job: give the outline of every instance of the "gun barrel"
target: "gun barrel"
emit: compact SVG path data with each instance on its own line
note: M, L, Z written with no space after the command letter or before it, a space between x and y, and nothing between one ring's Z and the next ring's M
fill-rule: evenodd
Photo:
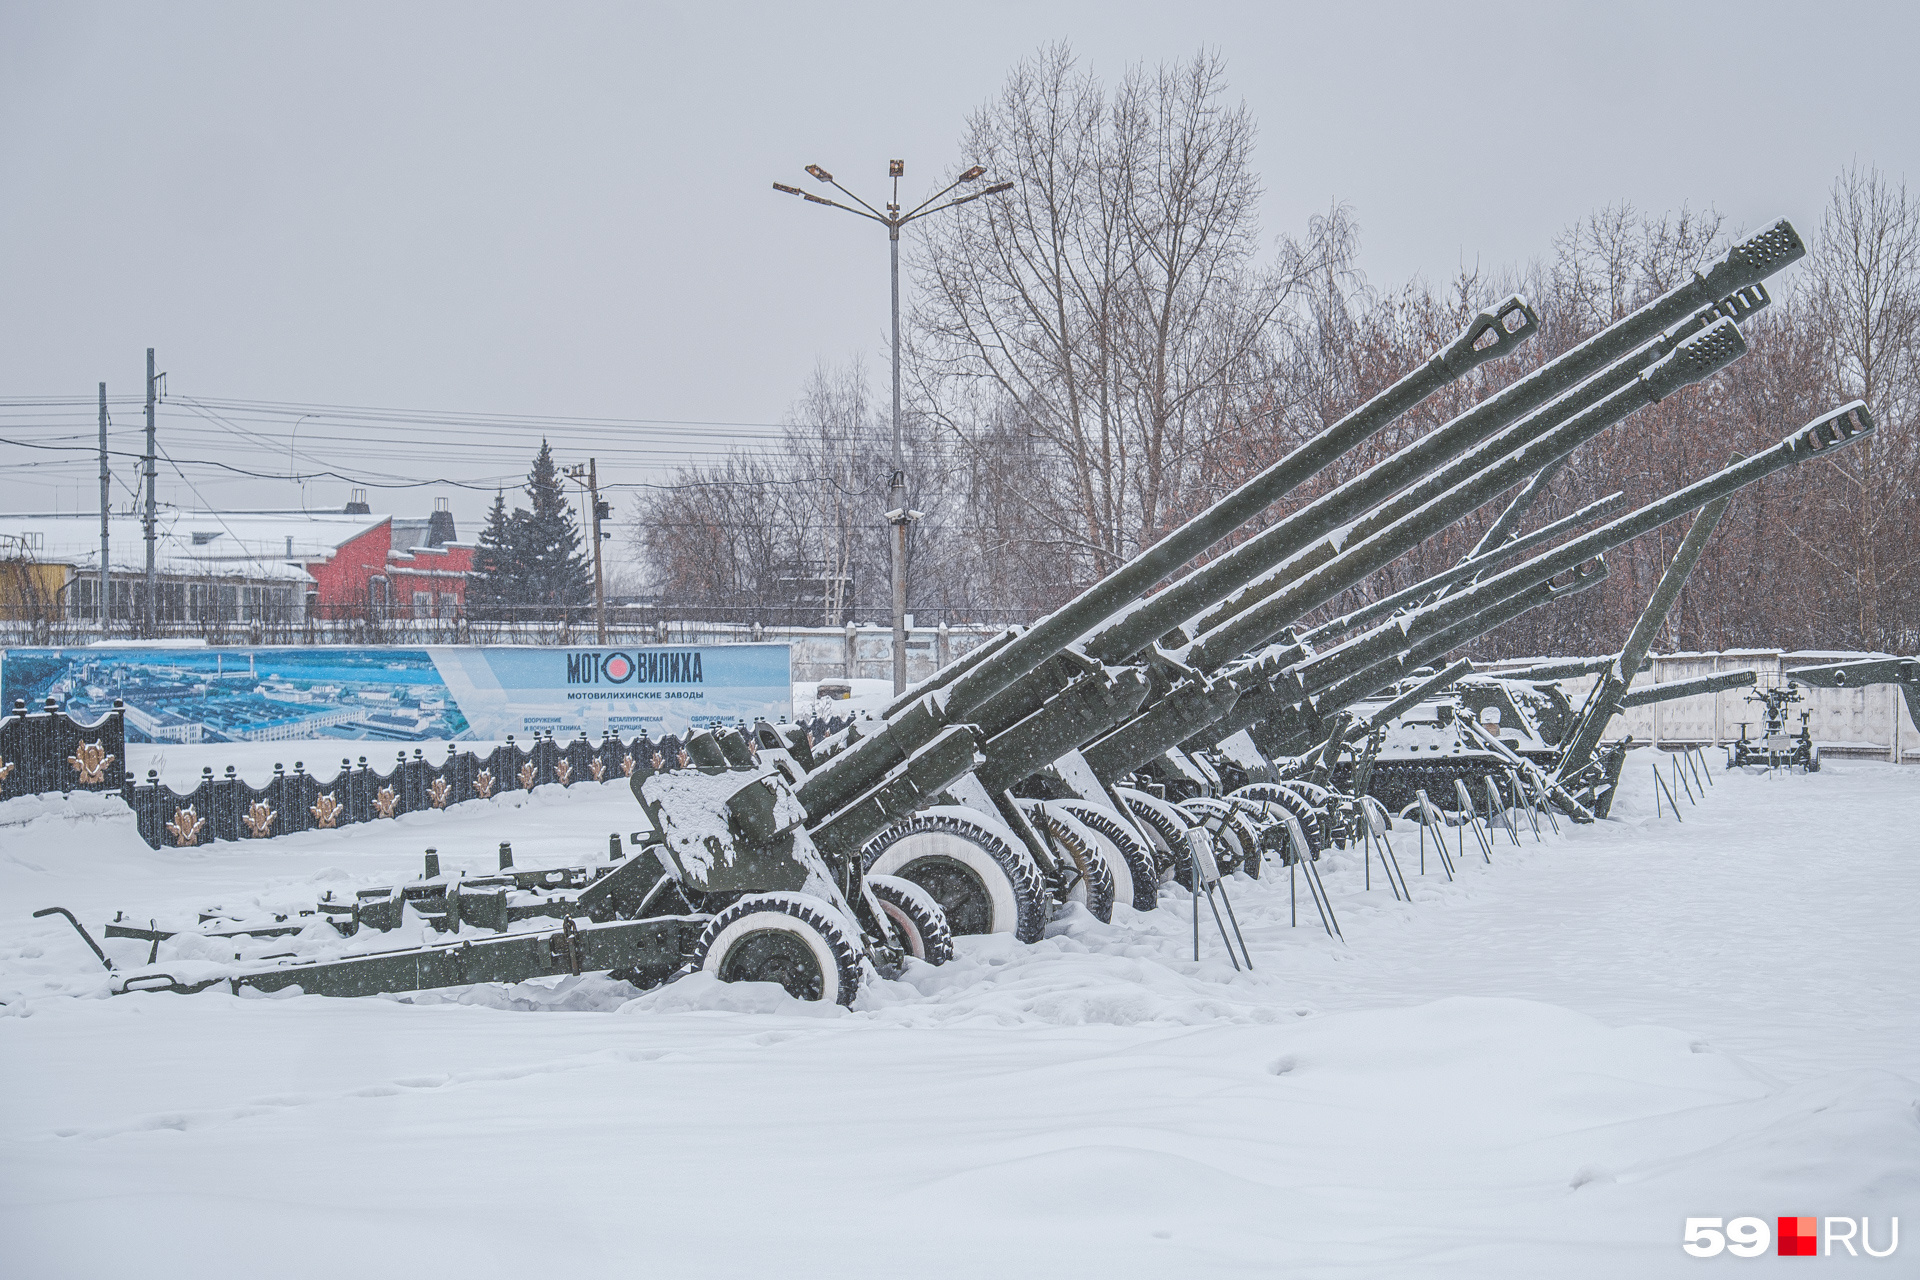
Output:
M1683 386L1707 377L1745 351L1744 341L1732 320L1723 319L1685 341L1627 385L1445 493L1339 552L1302 577L1285 565L1268 582L1282 584L1256 606L1231 617L1197 640L1184 655L1188 664L1208 670L1259 644L1311 609L1331 601L1348 588L1547 463L1567 453L1640 408ZM1238 603L1229 600L1216 614ZM1263 586L1257 583L1244 596Z
M1513 464L1513 456L1550 432L1569 423L1644 376L1658 377L1675 369L1673 364L1661 370L1661 362L1721 320L1741 321L1765 304L1766 294L1756 286L1701 311L1565 395L1436 469L1386 500L1347 528L1331 531L1325 541L1303 548L1277 571L1228 596L1164 643L1174 647L1187 637L1212 629L1255 605L1293 579L1326 563L1344 550L1428 506L1442 496L1484 476L1490 467L1499 466L1502 487L1527 479ZM1585 437L1571 432L1563 449L1535 450L1524 456L1543 460L1531 478L1543 484ZM1497 528L1516 522L1538 489L1531 483L1495 522ZM1481 484L1475 487L1489 499L1498 491Z
M1531 582L1511 593L1451 611L1435 611L1441 625L1425 627L1402 652L1379 658L1370 665L1346 664L1338 670L1324 670L1314 679L1302 674L1302 683L1317 694L1315 702L1320 714L1352 704L1401 678L1406 671L1416 669L1531 610L1598 586L1609 574L1604 560L1599 559L1574 567L1572 580L1558 584L1550 579Z
M1912 658L1880 658L1795 669L1786 673L1788 679L1820 687L1843 688L1861 687L1870 684L1893 684L1901 690L1911 718L1920 725L1920 661Z
M1547 682L1595 674L1613 666L1617 660L1616 656L1542 663L1527 667L1503 671L1492 671L1485 673L1488 678L1520 682ZM1644 660L1636 671L1644 671L1651 666L1650 660Z
M1287 455L1026 630L999 643L991 654L969 664L949 681L937 676L909 699L895 701L902 721L915 717L913 732L883 733L832 754L821 771L806 781L813 794L801 800L813 813L815 800L831 811L876 784L945 725L963 722L980 706L1147 593L1149 589L1446 384L1482 364L1506 354L1538 332L1540 322L1522 298L1515 294L1480 312L1455 340L1362 406ZM932 721L915 715L915 706L933 707Z
M1562 775L1584 766L1597 746L1604 728L1614 715L1631 678L1630 674L1646 656L1657 632L1708 543L1732 499L1731 492L1708 503L1698 512L1624 645L1615 666L1601 674L1563 750L1560 767Z
M1230 679L1184 681L1152 707L1083 750L1084 759L1097 778L1106 783L1131 772L1225 716L1243 691Z
M1298 662L1259 682L1224 717L1189 736L1189 746L1206 745L1241 729L1267 722L1261 733L1279 754L1295 754L1329 713L1340 711L1388 686L1456 648L1534 608L1592 588L1607 577L1605 560L1597 560L1576 567L1572 581L1562 584L1545 581L1529 583L1510 595L1490 602L1483 599L1434 615L1437 620L1423 630L1424 638L1400 635L1398 624L1389 622L1368 635L1377 642L1340 669L1345 675L1325 669L1310 670L1307 662Z
M1351 740L1361 737L1383 726L1441 690L1450 687L1474 672L1473 662L1466 659L1460 659L1437 673L1417 683L1414 687L1354 724L1346 736Z
M1811 457L1822 456L1873 432L1875 426L1863 403L1855 400L1806 425L1773 446L1593 531L1403 618L1391 621L1288 670L1283 677L1297 681L1299 694L1313 696L1318 715L1346 706L1397 680L1407 667L1422 663L1553 599L1597 585L1605 576L1604 561L1594 571L1580 572L1584 563L1693 509L1725 499L1747 485ZM1574 582L1555 586L1551 578L1570 569L1580 574ZM1264 712L1275 700L1255 694Z
M1618 699L1618 709L1623 710L1680 698L1719 692L1728 689L1754 685L1757 679L1757 672L1750 670L1714 673L1703 676L1649 685L1630 690Z
M1730 253L1728 259L1548 362L1422 438L1298 510L1154 596L1139 602L1085 642L1088 653L1107 661L1123 661L1275 565L1365 514L1382 498L1421 481L1421 490L1400 497L1382 520L1412 509L1465 477L1452 463L1481 443L1495 439L1499 447L1482 459L1509 454L1556 419L1535 419L1535 412L1566 395L1571 402L1557 406L1562 416L1604 398L1684 340L1723 317L1743 321L1770 301L1759 280L1805 252L1789 224L1781 222ZM1501 518L1506 528L1526 509L1522 501ZM1670 325L1680 326L1662 337L1660 331ZM1568 395L1591 377L1595 382Z
M1102 735L1137 712L1149 693L1148 683L1136 669L1122 669L1110 678L1104 673L1084 677L1024 719L988 741L982 751L985 761L975 773L990 794L1003 791L1080 745Z
M1598 516L1612 513L1625 504L1625 492L1615 492L1529 534L1508 541L1488 551L1361 608L1302 633L1300 639L1309 642L1356 629L1389 615L1399 608L1435 594L1437 589L1484 572L1495 563L1532 548Z
M1436 390L1483 363L1506 354L1538 331L1538 319L1517 294L1479 313L1462 334L1406 376L1081 593L1074 601L1044 618L949 686L951 714L962 718L984 700L1142 596L1161 579L1230 534L1267 507L1412 408Z

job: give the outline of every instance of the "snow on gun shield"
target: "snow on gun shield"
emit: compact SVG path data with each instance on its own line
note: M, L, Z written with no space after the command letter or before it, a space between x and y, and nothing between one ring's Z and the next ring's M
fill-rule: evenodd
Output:
M683 900L713 915L693 949L689 966L728 981L775 981L799 998L849 1003L859 987L864 959L883 972L895 972L908 954L937 963L951 956L951 934L939 905L913 884L888 877L870 881L844 852L823 854L806 825L808 815L796 792L806 774L790 748L804 749L804 731L760 725L758 762L746 739L733 730L695 734L685 744L693 769L635 774L631 786L654 828L643 847L660 859ZM837 822L820 827L845 841L891 819L900 799L868 794ZM892 780L896 792L915 790L910 767ZM971 737L961 734L967 763L972 762Z

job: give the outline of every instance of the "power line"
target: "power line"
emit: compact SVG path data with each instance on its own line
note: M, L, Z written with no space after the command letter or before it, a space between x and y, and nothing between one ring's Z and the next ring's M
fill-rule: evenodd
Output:
M167 458L174 466L205 466L248 478L296 482L330 478L365 488L404 489L443 486L489 493L503 487L516 487L524 477L517 472L476 482L445 477L378 480L330 470L301 473L274 473L251 470L215 459ZM603 485L604 489L642 489L667 491L739 486L794 485L809 484L840 488L842 492L855 493L840 486L836 477L811 476L807 477L663 482L628 481ZM0 437L0 443L41 450L99 455L97 446L51 445ZM145 454L109 449L109 456L144 460Z

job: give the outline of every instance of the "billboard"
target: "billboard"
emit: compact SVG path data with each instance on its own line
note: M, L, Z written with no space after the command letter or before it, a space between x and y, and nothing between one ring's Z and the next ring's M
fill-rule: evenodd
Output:
M0 702L9 708L17 698L37 708L50 696L76 718L89 720L123 700L128 740L189 743L327 739L384 741L495 740L547 730L563 740L579 735L680 736L704 726L791 716L790 651L784 643L712 646L621 648L558 648L505 646L172 648L116 645L81 648L13 648L0 653Z

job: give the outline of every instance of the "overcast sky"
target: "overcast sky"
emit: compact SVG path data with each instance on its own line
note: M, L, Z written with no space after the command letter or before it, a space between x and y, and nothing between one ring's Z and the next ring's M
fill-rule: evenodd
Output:
M135 449L145 347L169 374L162 443L176 459L224 459L257 471L313 468L490 483L523 470L536 441L522 428L368 424L349 431L287 412L188 408L186 399L218 399L626 420L621 426L554 428L566 463L599 454L603 477L633 482L696 450L766 435L765 427L706 424L777 423L813 366L863 353L884 371L887 291L884 230L770 191L818 161L859 191L881 192L888 158L904 157L912 192L956 162L965 118L1037 46L1064 38L1100 74L1216 47L1260 123L1265 235L1298 231L1333 199L1354 206L1373 283L1447 277L1463 262L1497 268L1546 254L1557 231L1599 205L1626 200L1645 211L1711 207L1747 229L1784 216L1813 231L1834 174L1855 159L1920 182L1920 94L1912 78L1920 5L1154 4L531 5L0 4L0 399L87 397L108 381L117 448ZM94 508L96 462L0 442L0 511ZM162 474L161 499L189 505L338 507L347 483L249 480L189 464ZM90 441L92 410L0 404L0 438L47 443ZM417 515L446 495L470 535L487 498L446 487L373 491L374 510ZM132 464L117 460L116 503L128 499Z

